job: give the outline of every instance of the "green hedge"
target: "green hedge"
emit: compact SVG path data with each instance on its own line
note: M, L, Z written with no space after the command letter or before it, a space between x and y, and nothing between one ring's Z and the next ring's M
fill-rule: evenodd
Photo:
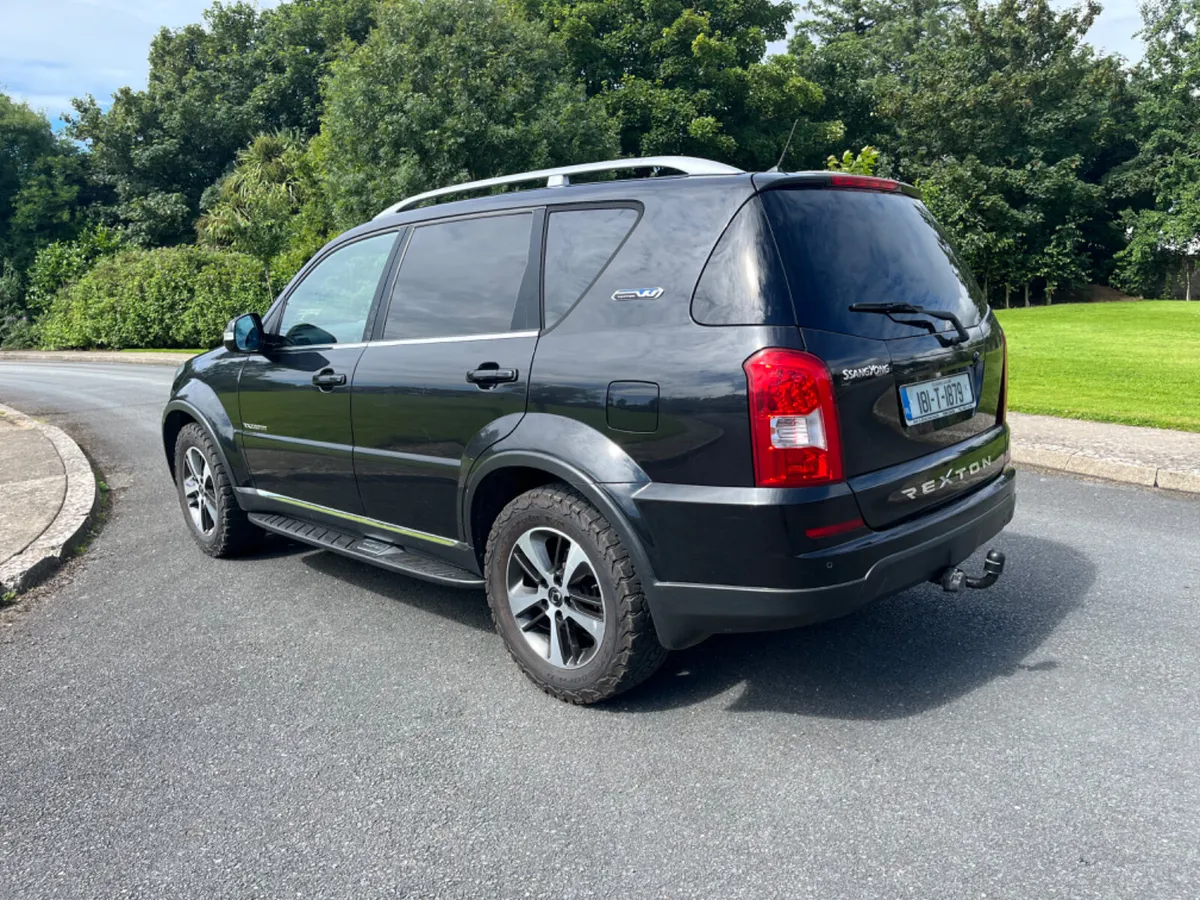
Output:
M231 317L246 311L264 311L270 301L260 264L243 254L190 247L152 249L126 251L98 262L84 277L62 289L38 324L41 345L47 349L90 348L186 348L215 346L221 339L223 329Z

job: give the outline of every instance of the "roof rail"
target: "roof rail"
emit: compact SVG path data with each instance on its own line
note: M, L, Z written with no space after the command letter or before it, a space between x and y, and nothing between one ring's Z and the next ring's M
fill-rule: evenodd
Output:
M700 158L684 156L657 156L651 157L620 159L558 167L484 179L440 188L408 197L382 211L375 218L387 216L437 197L498 186L544 180L547 187L560 187L569 185L571 175L644 168L660 168L673 170L686 175L709 175L742 174L742 170L725 164Z

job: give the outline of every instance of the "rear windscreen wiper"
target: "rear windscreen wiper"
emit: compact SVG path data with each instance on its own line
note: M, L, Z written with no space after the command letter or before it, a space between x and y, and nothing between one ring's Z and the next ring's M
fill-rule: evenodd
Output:
M849 305L849 311L860 312L877 313L886 315L903 314L922 315L952 323L957 334L957 339L951 343L960 343L969 340L969 334L957 316L950 312L931 309L907 303L860 303ZM929 323L909 322L903 324L921 325Z

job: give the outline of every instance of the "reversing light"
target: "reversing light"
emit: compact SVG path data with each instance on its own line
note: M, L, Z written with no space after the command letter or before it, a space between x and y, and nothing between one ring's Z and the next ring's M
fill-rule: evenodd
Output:
M898 181L870 176L841 174L832 174L831 179L831 184L836 187L882 191L897 191L901 185Z
M843 480L843 460L832 379L828 368L818 357L801 351L767 347L752 356L742 365L747 376L756 485L763 487L796 487L831 483Z

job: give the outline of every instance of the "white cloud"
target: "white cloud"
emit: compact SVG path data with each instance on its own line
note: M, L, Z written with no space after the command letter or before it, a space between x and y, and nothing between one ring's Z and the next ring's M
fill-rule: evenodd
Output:
M148 71L149 42L162 26L177 28L200 20L211 0L0 0L0 88L55 118L70 110L70 98L93 93L103 104L121 86L145 87ZM274 6L279 0L262 0L259 6Z

